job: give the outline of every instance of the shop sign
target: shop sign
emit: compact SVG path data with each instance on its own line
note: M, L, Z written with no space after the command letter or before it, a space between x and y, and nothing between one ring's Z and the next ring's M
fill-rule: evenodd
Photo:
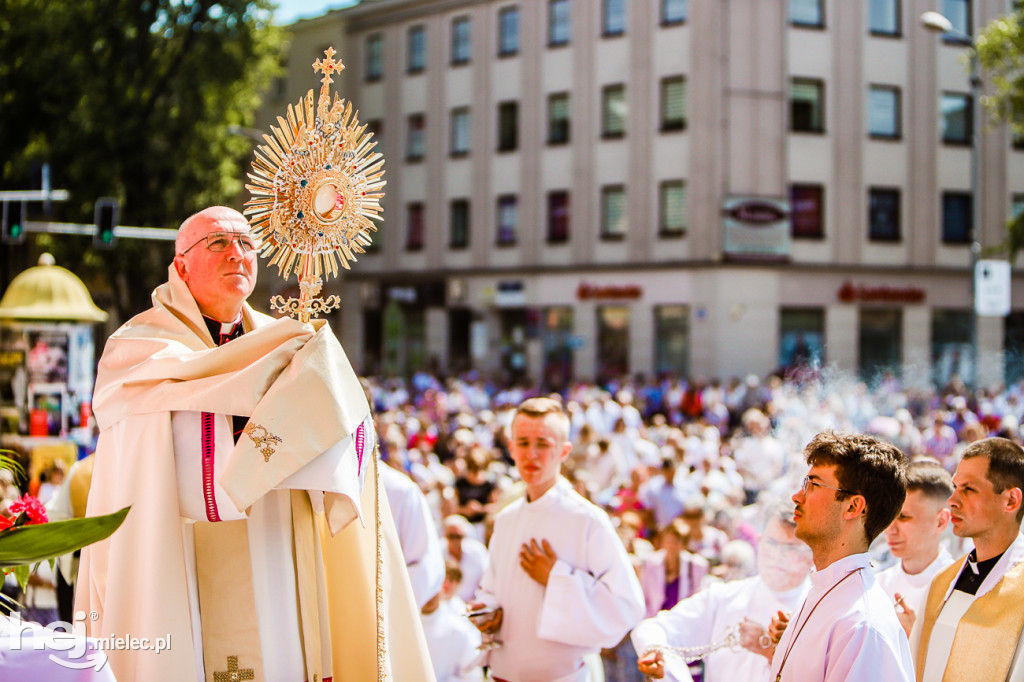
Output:
M526 303L526 297L524 287L522 281L498 281L497 290L495 296L495 305L498 307L525 307Z
M640 299L643 295L643 288L637 285L594 285L585 283L581 283L578 287L577 292L577 297L579 300Z
M914 286L899 287L881 286L870 286L863 284L857 284L847 281L837 291L837 299L844 303L869 302L919 304L925 302L926 296L925 290Z
M1011 267L1008 261L986 259L977 261L975 272L975 313L980 316L1005 317L1010 313L1011 305Z
M735 196L726 198L722 208L724 232L723 252L725 256L762 258L787 258L790 252L789 202L783 199L743 196Z

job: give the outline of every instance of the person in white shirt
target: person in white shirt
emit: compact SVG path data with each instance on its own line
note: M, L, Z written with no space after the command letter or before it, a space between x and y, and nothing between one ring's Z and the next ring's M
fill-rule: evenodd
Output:
M449 515L444 520L443 526L445 541L443 548L446 562L456 562L461 573L457 594L464 602L471 602L476 593L488 562L487 548L472 536L472 526L466 518L460 515Z
M462 576L459 567L452 562L446 568L443 590L433 597L422 609L421 618L432 665L437 682L483 682L483 672L480 662L483 656L479 648L481 641L480 633L467 618L465 602L458 597L458 589Z
M758 547L758 575L743 580L717 583L680 602L677 606L644 621L633 630L631 638L640 657L637 669L650 678L669 680L673 682L689 682L692 678L688 667L680 657L665 653L665 647L693 647L710 645L722 641L730 628L741 626L741 636L745 643L760 650L769 620L779 611L792 611L802 603L809 586L807 575L811 565L811 550L794 535L793 504L781 503L768 512L768 522ZM734 647L725 647L713 652L704 659L704 682L756 682L769 680L769 663L762 655Z
M444 581L444 560L431 513L425 496L416 484L406 475L390 466L384 466L379 469L382 484L393 514L399 541L408 571L417 605L421 609L435 595L440 591Z
M945 503L953 492L952 476L937 462L917 461L907 467L907 497L898 516L884 532L891 552L899 561L894 565L878 573L875 578L896 606L897 614L909 637L912 622L904 605L911 610L918 610L934 576L954 561L941 542L943 533L949 524L950 512Z
M511 424L511 456L526 487L526 494L497 515L489 547L490 560L473 608L495 607L494 616L477 625L483 633L493 633L502 644L488 653L493 680L512 682L583 682L588 678L583 657L614 646L643 618L644 600L636 574L607 514L577 494L559 472L572 447L568 439L569 422L559 402L548 398L533 398L521 403Z
M906 494L906 458L896 447L870 436L823 432L814 437L803 451L810 468L800 490L794 495L796 535L811 547L816 571L811 574L811 590L796 616L789 622L775 649L766 650L772 659L771 677L778 682L814 682L818 680L884 680L888 682L909 682L914 679L914 668L907 639L888 596L879 586L870 567L868 549L872 541L890 524L902 507Z
M972 443L964 452L953 479L955 489L949 500L953 530L956 535L973 539L975 549L938 574L932 582L911 636L919 680L1006 680L1013 682L1024 680L1024 656L1021 643L1024 624L1024 537L1021 533L1021 522L1024 517L1024 450L1011 440L994 436Z

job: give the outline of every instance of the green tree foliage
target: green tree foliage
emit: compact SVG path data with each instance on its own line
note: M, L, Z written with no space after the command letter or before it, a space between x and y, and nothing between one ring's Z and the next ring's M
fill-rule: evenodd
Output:
M286 39L282 30L272 25L271 0L0 0L0 187L23 190L33 184L33 169L46 160L52 165L53 187L71 190L71 201L54 205L57 220L92 224L94 200L103 195L121 199L121 224L173 228L194 211L213 204L239 205L252 141L229 133L229 126L251 126L262 94L278 73ZM43 235L37 247L54 250L59 263L83 275L87 282L110 286L120 319L147 306L151 287L164 279L173 250L170 244L121 239L115 252L90 253L91 239Z
M995 120L1009 125L1015 139L1024 140L1024 7L1019 7L1015 12L990 23L976 40L979 63L984 71L984 78L989 86L989 94L982 99L982 103ZM1013 261L1024 246L1024 214L1010 218L1007 225L1007 238L1002 246Z

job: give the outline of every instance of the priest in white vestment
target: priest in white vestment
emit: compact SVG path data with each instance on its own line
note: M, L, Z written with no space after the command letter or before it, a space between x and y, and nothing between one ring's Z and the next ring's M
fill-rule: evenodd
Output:
M811 547L816 570L811 573L811 587L804 603L790 619L772 655L771 678L783 682L812 682L828 680L884 680L888 682L910 682L915 675L907 639L889 598L879 586L870 567L868 549L872 541L890 524L902 507L906 495L905 457L898 449L871 436L824 433L818 434L803 451L810 467L801 489L794 495L796 535Z
M1010 439L988 438L973 443L965 449L953 479L955 489L949 500L954 534L974 540L975 549L938 574L933 580L926 598L917 613L911 637L915 658L918 681L1001 680L1024 682L1024 656L1022 652L1024 625L1024 539L1021 533L1021 521L1024 516L1024 450Z
M636 574L607 514L575 492L570 483L559 475L560 466L571 451L568 419L558 402L547 398L533 398L520 405L511 425L510 453L526 486L526 495L504 509L497 517L489 546L490 559L476 599L480 604L501 609L481 630L495 633L501 645L489 652L492 678L509 682L584 682L587 678L584 656L616 645L644 615L644 599Z
M385 496L377 494L374 434L365 397L340 345L327 324L277 320L256 312L245 302L256 281L256 244L243 215L229 208L213 206L182 223L168 282L153 291L153 307L127 322L107 342L99 367L93 405L100 431L88 507L90 517L132 505L124 525L112 537L83 550L76 602L91 636L171 639L168 651L110 650L110 664L120 682L184 682L233 678L289 682L363 682L376 679L433 680L418 616Z
M410 477L390 466L381 466L380 471L381 479L395 522L400 543L417 605L421 609L436 595L441 591L445 576L445 564L436 527L425 496L418 486Z
M639 670L650 678L681 682L690 682L692 678L688 666L680 655L672 653L670 649L702 647L722 642L732 628L745 626L742 634L751 648L763 649L768 625L778 611L795 611L804 600L809 586L808 573L811 566L811 550L794 535L793 506L782 504L773 509L758 548L758 575L742 580L715 583L682 601L673 608L641 622L630 635L639 658ZM765 656L734 646L717 649L704 658L704 682L760 681L769 679L770 663Z
M945 504L953 491L952 476L937 462L917 461L907 467L907 497L898 516L884 532L892 555L899 560L896 564L876 574L878 582L897 608L897 614L909 636L911 621L903 616L907 612L904 604L912 610L918 609L935 575L952 563L954 559L942 543L942 536L949 524L950 512Z

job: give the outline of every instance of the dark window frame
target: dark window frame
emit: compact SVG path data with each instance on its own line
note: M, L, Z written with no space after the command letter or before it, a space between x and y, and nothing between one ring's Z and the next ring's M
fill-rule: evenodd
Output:
M686 98L687 78L683 75L677 75L664 77L660 80L659 87L659 130L662 132L669 132L682 131L686 129L688 122L686 108L687 96ZM682 110L678 119L671 119L667 118L666 105L665 87L678 82L682 88Z
M868 15L867 19L869 34L874 37L889 38L897 38L902 37L903 31L902 0L885 0L894 4L895 22L895 27L892 31L875 28L872 24L872 3L877 0L869 0L867 9Z
M423 250L425 242L425 203L420 201L406 203L406 237L405 250L408 252L417 252Z
M659 5L659 9L660 25L664 27L671 26L676 26L685 24L688 19L689 9L689 0L675 0L681 3L683 8L681 17L677 18L668 16L668 9L673 0L660 0Z
M868 240L872 242L893 243L898 243L902 241L902 194L900 188L894 187L878 187L869 187L868 198ZM873 205L875 197L882 197L893 198L895 204L893 213L894 221L894 235L877 235L873 233L876 210ZM890 210L894 207L885 207Z
M549 0L547 16L548 21L547 44L549 48L563 47L571 43L571 0ZM556 35L555 27L561 23L556 16L556 6L565 6L567 13L564 22L564 27L565 37L563 39Z
M466 65L472 62L472 32L471 17L467 15L460 15L452 19L451 23L450 66L457 66ZM465 30L464 44L460 35L460 30L463 26Z
M963 246L971 244L973 231L973 195L968 191L948 190L941 193L941 230L940 237L942 245L955 246ZM963 227L953 226L950 222L954 216L951 210L954 201L962 204L959 212L964 215L964 223ZM962 229L962 234L953 234L952 227L957 227L957 232Z
M902 95L901 87L885 84L870 84L868 90L868 114L867 118L868 126L868 134L871 139L880 140L898 140L902 139ZM891 133L875 132L871 127L870 107L871 97L873 91L885 91L894 94L894 109L895 131Z
M972 94L954 91L943 91L940 95L940 116L941 140L944 145L955 146L971 146L973 137L974 113L973 99ZM946 114L944 110L944 100L955 98L964 101L964 133L962 137L949 137L946 122Z
M617 130L610 129L611 119L611 105L610 96L615 92L621 93L621 100L624 107L627 104L625 83L616 83L603 86L601 92L601 139L620 139L626 136L628 110L626 115L622 116L621 128Z
M364 74L364 81L370 83L382 80L384 75L384 37L382 33L375 33L367 36L365 45L366 63L366 68Z
M571 140L571 94L567 91L553 93L549 93L547 97L547 130L546 140L548 145L554 146L567 145ZM554 117L553 105L555 100L566 100L566 114L564 119ZM564 135L562 132L564 127Z
M794 20L792 12L792 4L793 0L788 0L789 4L789 11L788 15L789 23L793 27L813 29L825 29L827 25L826 6L824 0L812 0L818 4L818 11L821 18L816 22L809 22Z
M818 135L826 133L826 98L825 81L817 78L803 77L792 77L790 81L789 116L789 129L791 133L805 133ZM797 85L813 85L818 93L817 104L819 110L817 126L812 122L807 123L807 127L797 127L798 121L803 121L804 115L798 116L796 110L798 103L806 100L799 100L794 96L793 91Z
M520 26L520 10L518 5L508 5L498 10L497 25L498 30L497 41L497 57L502 58L517 56L520 50L521 33ZM510 20L514 20L514 34L505 32L511 27L505 22Z
M626 192L626 188L624 184L610 184L601 186L600 191L600 222L599 226L600 234L599 236L602 241L623 241L626 237L626 233L628 229L628 200ZM610 227L608 211L609 207L609 197L614 194L621 196L623 206L622 211L626 218L622 232L609 232Z
M426 26L422 24L418 24L409 28L407 33L406 48L406 74L413 75L423 73L426 68ZM419 41L417 45L417 36Z
M688 206L686 181L682 179L669 179L660 182L658 192L658 236L664 238L679 238L686 236L688 223L686 210ZM669 227L667 223L668 213L668 190L679 188L683 192L682 225L678 227Z
M627 27L627 20L628 16L626 0L601 0L601 34L603 38L610 38L619 37L625 35ZM610 27L610 21L613 17L609 13L613 6L621 8L621 27Z
M405 161L408 163L417 163L422 161L426 155L426 115L422 111L407 115L406 122L407 133L406 144L406 152ZM418 135L420 149L416 149L414 143L414 135ZM415 125L418 121L419 125Z
M519 219L519 198L517 194L503 194L498 196L496 201L495 240L495 246L500 247L512 247L516 245L518 241ZM502 221L507 207L511 207L514 213L515 219L507 234L504 231L506 226Z
M809 240L824 240L826 235L826 205L825 188L822 183L791 183L789 190L790 202L790 235L792 239ZM798 194L803 192L817 195L815 199L817 205L818 223L815 229L797 227L799 216L804 215L796 210L798 199Z
M546 234L546 243L551 244L564 244L569 242L571 226L571 192L567 189L562 190L554 190L547 193ZM563 215L557 216L555 212L559 210L563 211Z
M468 106L453 107L450 111L449 148L449 156L453 158L461 158L469 155L471 147L471 122L469 118L471 108ZM466 121L467 131L464 149L456 147L457 137L456 133L457 127L457 120L464 114Z
M461 250L469 247L471 231L471 209L470 198L453 198L449 203L449 248L453 250ZM460 214L464 219L463 224L459 225Z
M498 103L497 120L497 133L498 137L496 151L500 153L508 153L517 151L519 147L519 103L515 100L507 100ZM510 127L509 125L508 116L512 118Z

